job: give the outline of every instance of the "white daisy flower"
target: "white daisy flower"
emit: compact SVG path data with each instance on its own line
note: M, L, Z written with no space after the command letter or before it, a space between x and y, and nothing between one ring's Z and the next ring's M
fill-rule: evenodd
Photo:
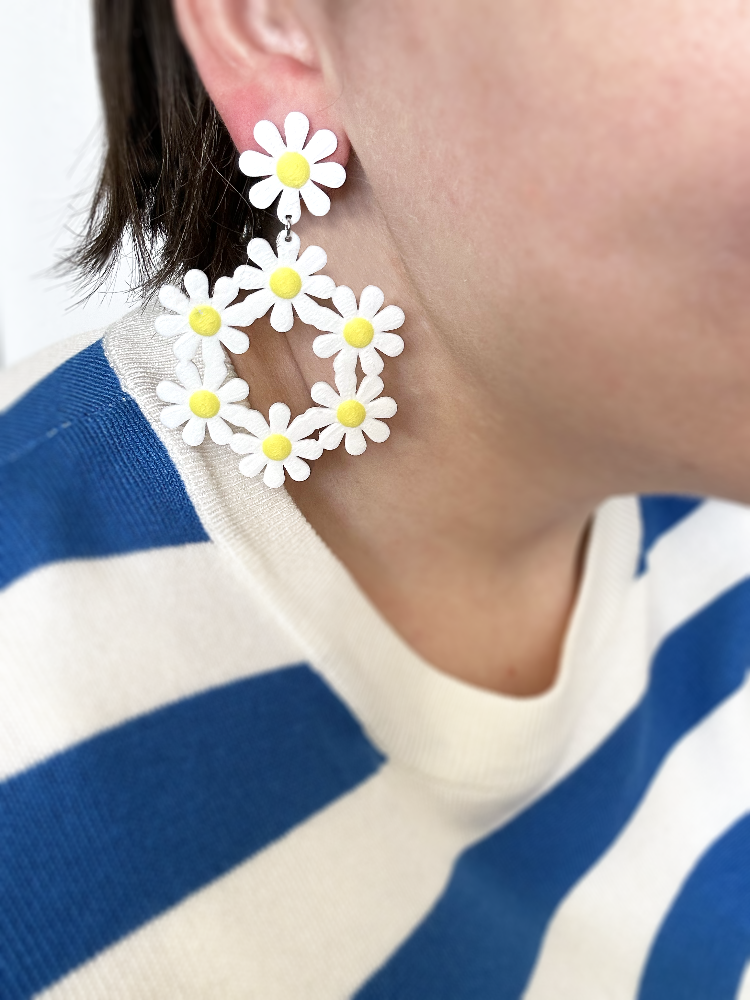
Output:
M320 408L312 408L308 412L318 427L325 427L319 436L320 443L326 450L334 450L345 438L345 448L350 455L361 455L367 448L365 435L375 442L383 442L389 437L390 429L382 420L391 417L397 412L397 403L390 397L379 397L384 387L383 381L376 375L366 375L357 390L356 375L337 376L336 383L339 395L326 382L318 382L312 386L311 395L314 401L320 404Z
M346 179L345 169L336 162L318 163L337 149L336 135L328 129L316 131L305 148L303 148L309 129L309 120L301 112L291 112L285 119L286 144L282 141L279 131L272 122L264 120L254 126L254 139L270 156L252 150L243 152L239 159L239 168L247 176L267 178L251 186L249 197L251 204L260 209L267 209L281 192L277 215L283 223L289 215L293 225L301 218L300 194L312 215L323 216L330 210L330 198L316 184L321 184L330 188L339 188Z
M330 277L313 274L327 264L327 255L321 247L309 246L297 260L301 241L295 233L290 233L288 242L283 230L277 238L277 255L266 240L257 237L248 243L248 258L259 266L240 265L235 271L234 278L240 288L255 290L245 301L254 311L254 316L259 319L273 306L270 323L277 332L287 332L293 325L293 306L303 323L319 326L323 308L309 297L330 298L335 291L335 283Z
M267 487L277 488L283 485L286 472L296 481L306 480L310 474L310 467L304 459L315 460L322 454L322 444L308 436L316 427L309 416L310 411L297 417L290 423L290 408L282 403L276 403L270 406L268 423L257 410L247 410L244 425L251 434L236 433L232 438L231 446L234 451L247 456L239 464L240 472L251 479L265 470L263 480Z
M358 308L355 295L349 287L343 285L336 287L332 299L341 316L324 307L319 307L322 314L319 320L320 328L331 331L315 338L312 348L318 357L327 358L335 354L334 369L337 374L354 373L358 358L365 375L379 375L385 365L378 352L394 358L405 349L402 337L389 332L400 327L404 321L404 312L398 307L392 304L381 310L384 299L384 293L375 286L368 286L363 290Z
M249 391L248 384L242 379L234 378L222 385L227 372L223 363L207 366L203 381L194 363L186 360L177 365L176 373L182 385L169 381L161 381L155 391L161 400L173 404L162 410L160 416L162 423L173 429L187 422L182 434L183 439L188 445L197 446L203 442L207 426L211 438L216 444L225 445L230 442L234 433L225 421L244 427L249 409L234 404L247 397Z
M247 325L254 320L253 309L245 302L229 305L237 296L239 289L236 280L226 277L219 278L216 283L213 297L209 296L209 288L207 276L199 270L190 270L185 274L184 282L189 298L173 285L165 285L160 289L159 298L162 305L178 315L163 315L156 318L155 325L157 332L167 338L178 337L173 352L182 361L191 361L202 345L204 360L208 363L223 361L222 343L233 353L240 354L248 350L249 340L246 334L234 327Z

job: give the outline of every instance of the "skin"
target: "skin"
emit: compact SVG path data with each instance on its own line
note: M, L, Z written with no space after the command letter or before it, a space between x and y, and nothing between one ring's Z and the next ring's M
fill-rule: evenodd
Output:
M299 110L340 137L336 160L347 162L348 180L323 220L303 213L299 236L328 250L327 274L357 291L374 282L407 313L405 354L386 363L383 379L399 405L391 439L354 460L340 449L316 462L310 481L289 488L302 511L394 627L433 665L473 684L520 697L541 693L553 683L592 511L608 495L636 492L679 492L749 501L750 382L750 4L724 0L428 0L174 0L180 31L239 150L256 148L251 129L263 117L281 125L288 110ZM251 350L235 361L259 410L282 398L298 413L310 405L309 387L320 378L332 382L331 364L312 355L313 330L298 323L288 335L276 334L264 319L250 327Z

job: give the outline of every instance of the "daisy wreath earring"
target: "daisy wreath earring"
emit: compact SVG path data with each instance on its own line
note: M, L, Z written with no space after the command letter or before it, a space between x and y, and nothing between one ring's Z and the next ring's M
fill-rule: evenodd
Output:
M249 202L264 210L278 198L277 215L284 227L277 236L275 251L265 238L253 238L248 245L249 264L238 265L233 276L218 278L211 296L207 276L199 270L188 270L184 278L185 293L170 284L162 287L158 297L166 312L155 320L157 333L174 341L177 383L163 380L156 389L159 398L170 405L161 411L161 422L171 430L183 426L182 439L190 447L202 446L207 436L214 445L228 445L242 457L238 469L250 479L261 475L267 488L282 487L287 475L298 482L310 477L310 462L343 443L350 456L362 455L369 441L383 443L391 432L384 420L396 415L396 402L383 393L383 355L394 358L404 350L404 340L393 332L404 323L404 313L397 305L385 305L384 291L369 284L357 299L354 291L320 272L329 263L324 249L311 245L301 251L300 239L290 228L301 219L301 202L316 217L329 213L331 200L321 187L339 188L347 176L341 164L323 161L337 149L336 135L328 129L316 131L308 142L309 122L302 112L291 112L284 122L285 142L273 122L257 122L253 136L267 155L253 150L243 151L238 162L243 173L261 179L250 187ZM250 345L245 329L270 311L270 326L280 335L291 330L296 318L320 331L310 347L319 358L333 357L335 387L320 381L311 388L312 406L294 418L284 402L273 403L267 417L243 403L250 391L246 381L229 375L225 350L242 355ZM331 299L337 313L318 301ZM241 290L250 293L241 301L237 301ZM358 365L364 376L358 384ZM202 373L196 363L199 353Z

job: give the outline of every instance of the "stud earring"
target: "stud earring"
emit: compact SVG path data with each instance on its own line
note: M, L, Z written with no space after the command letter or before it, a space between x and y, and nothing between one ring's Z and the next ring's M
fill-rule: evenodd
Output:
M301 250L300 238L291 229L301 218L301 201L312 215L323 216L331 209L330 197L321 188L338 189L346 179L346 171L338 162L323 162L337 149L336 135L328 129L319 130L307 141L309 122L304 114L295 111L285 117L285 142L274 124L264 120L255 125L254 138L266 152L243 151L238 162L243 173L259 180L250 187L249 200L257 208L266 209L278 198L277 215L283 226L276 239L275 251L265 239L255 238L247 245L249 264L240 264L232 277L218 278L211 296L205 273L189 269L183 280L186 295L173 285L162 286L158 298L167 311L154 321L158 334L173 339L178 383L163 380L155 389L159 399L170 404L161 411L161 421L172 430L182 426L183 442L194 447L204 443L206 430L214 444L228 445L242 457L238 471L250 478L262 475L267 488L282 487L287 474L298 482L310 477L310 462L343 443L349 455L364 453L368 440L382 444L391 432L385 421L398 411L394 399L382 396L383 355L396 358L404 349L404 341L394 331L402 326L405 314L397 305L384 306L385 294L375 285L366 286L358 300L353 290L318 272L328 265L326 251L315 245ZM225 349L240 355L249 348L249 339L242 329L270 312L270 326L279 333L290 331L296 317L320 331L311 346L317 357L332 358L335 388L321 381L311 388L312 406L294 419L288 406L280 401L270 407L268 419L242 402L250 392L245 380L227 377ZM249 293L242 302L235 302L241 289ZM194 362L200 352L203 375ZM330 300L336 311L317 301ZM357 366L365 376L357 383Z

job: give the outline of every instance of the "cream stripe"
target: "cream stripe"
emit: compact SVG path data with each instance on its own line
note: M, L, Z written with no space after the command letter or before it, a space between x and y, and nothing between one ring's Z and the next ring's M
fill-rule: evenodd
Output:
M737 693L722 703L709 717L678 743L666 760L637 811L608 852L564 900L550 924L534 974L524 997L530 1000L634 1000L653 939L691 870L709 847L750 808L750 678Z
M420 920L446 885L454 858L467 843L483 831L481 820L470 825L461 815L482 813L481 801L448 801L420 779L387 764L378 774L249 861L91 961L44 993L45 1000L75 1000L106 996L107 1000L205 1000L210 997L225 1000L318 1000L347 997L387 958Z
M0 372L0 414L63 363L102 337L104 329L81 333L52 344L32 356Z
M261 605L248 599L243 583L213 544L203 543L107 558L52 564L25 576L0 594L0 779L101 730L167 703L231 680L303 660L302 651Z
M750 576L750 511L747 507L719 501L712 501L704 504L659 539L650 553L648 572L633 582L625 598L616 627L606 638L606 650L595 644L588 655L594 665L588 669L589 683L582 691L582 701L571 737L560 758L560 765L552 777L555 781L574 767L602 741L641 699L647 687L652 658L667 636L720 596ZM586 669L578 663L577 670Z

